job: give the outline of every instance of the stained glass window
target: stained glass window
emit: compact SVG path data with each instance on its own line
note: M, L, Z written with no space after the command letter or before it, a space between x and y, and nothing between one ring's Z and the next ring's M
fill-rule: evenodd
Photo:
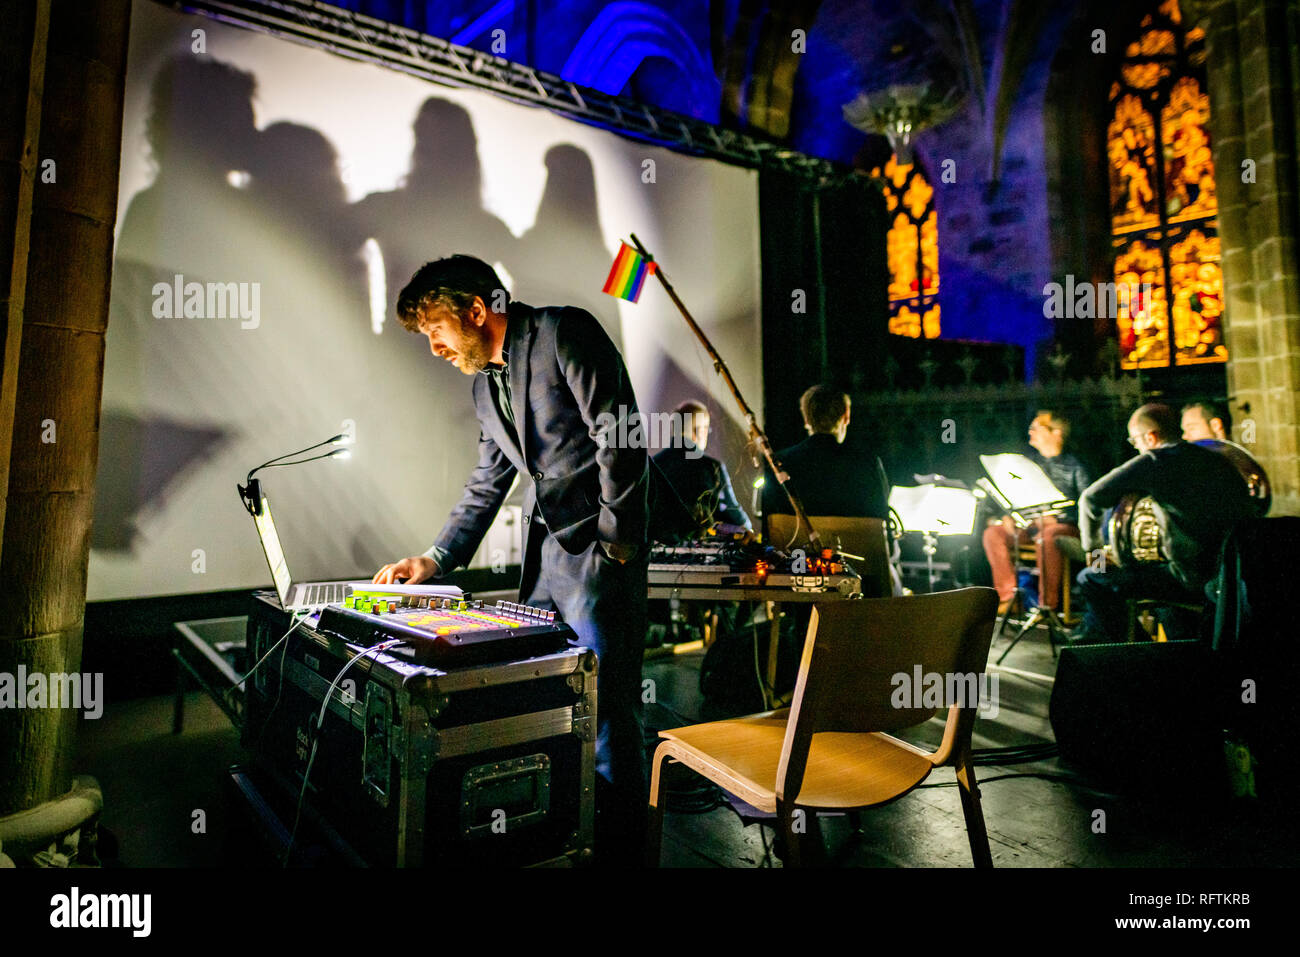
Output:
M1165 0L1141 22L1138 38L1127 46L1119 75L1111 88L1108 146L1114 278L1120 290L1117 320L1122 367L1129 369L1226 361L1222 324L1223 298L1213 164L1208 130L1209 102L1205 80L1205 36L1200 28L1185 29L1177 0Z
M934 191L924 174L915 164L899 165L892 155L884 167L872 169L871 175L882 178L889 228L886 240L890 283L888 293L890 312L889 333L916 338L937 338L940 333L939 279L936 211L934 203Z

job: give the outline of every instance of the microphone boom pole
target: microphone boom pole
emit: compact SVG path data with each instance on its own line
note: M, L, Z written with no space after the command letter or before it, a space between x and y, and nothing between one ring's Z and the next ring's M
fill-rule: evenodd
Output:
M819 535L813 527L800 501L789 483L789 476L776 458L768 438L759 425L753 411L744 399L724 361L676 293L652 255L645 248L633 232L631 239L640 255L655 266L654 273L690 328L712 358L715 370L722 377L746 420L751 442L761 451L790 502L800 526L807 530L810 546L819 553L822 547Z

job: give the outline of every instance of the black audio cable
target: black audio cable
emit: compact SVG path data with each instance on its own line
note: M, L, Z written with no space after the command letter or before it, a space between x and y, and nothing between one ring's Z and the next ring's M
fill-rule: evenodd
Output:
M281 644L286 641L289 637L309 616L309 612L303 612L301 617L295 619L290 627L281 638L271 645L252 668L245 674L225 693L227 704L231 703L229 696L237 689L242 687Z
M337 674L324 695L315 730L312 734L312 746L304 773L293 826L288 844L285 850L282 866L287 868L296 838L310 775L317 752L319 740L330 698L346 672L360 660L374 653L381 652L395 646L409 643L404 639L386 639L357 654L347 662Z
M276 697L262 724L258 734L259 743L282 699L284 683L284 668L289 638L310 616L310 612L303 612L301 617L294 620L290 627L280 639L271 645L254 666L243 677L224 693L223 697L228 707L233 707L233 692L244 685L273 653L277 647L283 646L278 667L279 669Z
M1094 786L1077 776L1056 772L1014 772L977 779L977 787L988 783L1010 779L1023 778L1035 778L1060 783L1110 799L1119 800L1120 796L1114 793ZM958 782L954 780L917 785L917 789L930 788L943 788L958 787Z
M971 753L973 765L980 766L1026 763L1054 758L1059 754L1059 746L1054 742L1043 742L1038 744L1017 745L998 748L973 749Z

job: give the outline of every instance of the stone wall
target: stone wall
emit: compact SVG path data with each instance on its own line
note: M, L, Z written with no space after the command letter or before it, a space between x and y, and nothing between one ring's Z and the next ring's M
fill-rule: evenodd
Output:
M1300 209L1296 102L1300 99L1300 7L1291 0L1185 0L1188 14L1208 24L1209 86L1224 273L1229 392L1235 421L1234 438L1248 447L1266 469L1274 486L1274 514L1300 514L1300 455L1297 450L1300 416Z
M991 118L972 105L951 121L921 135L917 146L935 185L940 249L940 294L943 336L1011 343L1025 348L1027 378L1042 375L1041 358L1055 332L1052 321L1044 317L1042 287L1052 279L1046 132L1043 107L1052 59L1072 12L1073 3L1058 4L1042 28L1037 48L1020 80L994 180ZM977 7L991 73L999 34L1007 26L999 24L1000 10L984 4ZM944 160L953 160L954 183L943 183Z

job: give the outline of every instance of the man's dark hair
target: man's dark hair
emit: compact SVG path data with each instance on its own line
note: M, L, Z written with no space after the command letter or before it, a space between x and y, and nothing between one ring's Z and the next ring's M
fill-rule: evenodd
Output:
M509 297L494 269L488 264L474 257L458 254L423 265L402 290L397 301L397 317L403 327L412 332L418 331L421 317L426 308L436 305L445 306L459 316L463 316L476 298L481 298L488 310L492 310L499 290L506 303Z
M1212 399L1197 399L1183 406L1182 411L1184 413L1193 409L1199 409L1207 424L1214 418L1220 418L1226 436L1231 434L1231 417L1226 404Z
M804 392L800 400L800 408L805 422L814 433L831 433L849 406L849 396L842 391L823 385L815 385Z
M700 400L690 399L682 402L673 410L678 416L708 414L708 406Z
M1181 425L1179 417L1169 405L1155 403L1150 403L1142 406L1133 413L1133 419L1144 432L1154 432L1161 442L1175 442L1181 439Z

